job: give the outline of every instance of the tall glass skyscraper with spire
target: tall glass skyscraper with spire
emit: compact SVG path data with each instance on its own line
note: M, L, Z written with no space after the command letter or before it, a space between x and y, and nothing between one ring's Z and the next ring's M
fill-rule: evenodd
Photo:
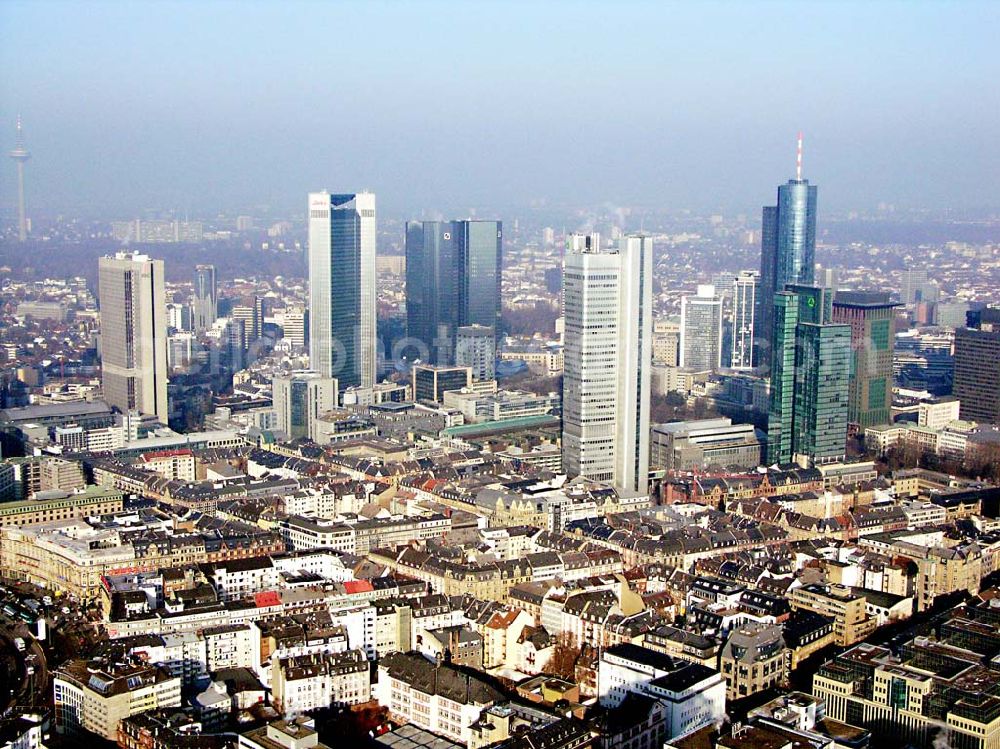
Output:
M768 365L774 345L774 312L775 296L789 284L813 285L815 272L815 249L817 198L817 188L801 177L801 140L800 136L798 165L796 178L778 187L777 205L764 207L762 215L761 274L757 302L756 328L757 342L757 366Z

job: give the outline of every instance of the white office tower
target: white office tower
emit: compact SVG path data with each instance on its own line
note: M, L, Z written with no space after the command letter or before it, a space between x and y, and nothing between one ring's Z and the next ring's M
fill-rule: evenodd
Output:
M631 236L620 239L618 248L601 251L593 235L575 246L568 241L564 275L565 323L565 365L563 391L563 469L568 474L611 483L622 489L646 492L648 475L650 374L652 331L652 241L649 237Z
M309 318L311 367L324 376L337 378L341 389L356 386L371 388L376 381L376 228L375 197L374 193L342 194L319 192L309 194L309 263L310 297Z
M716 296L714 285L699 285L696 297L686 296L682 298L680 342L680 366L698 370L714 370L721 367L722 340L722 299Z
M168 367L170 371L187 368L190 364L193 358L194 350L194 335L188 331L180 331L168 336Z
M337 407L338 383L336 379L325 377L315 371L296 371L286 375L273 377L272 382L272 406L276 416L277 428L285 432L289 439L303 438L314 439L313 428L318 418Z
M102 387L106 402L123 413L133 411L156 416L164 425L168 419L167 384L167 319L163 261L136 253L120 252L113 257L107 255L99 260L99 281L102 365Z
M737 370L750 370L753 366L754 316L757 290L759 281L759 274L754 271L742 271L736 277L732 285L733 313L733 336L730 367Z
M587 251L596 252L600 250L601 246L601 240L599 232L593 232L589 233L574 233L565 235L565 248L563 260L563 271L564 275L566 271L566 258L572 254ZM560 317L565 318L565 282L563 282L563 290L560 299ZM564 320L563 338L560 339L564 344L565 324Z
M178 332L191 330L191 307L183 303L169 303L167 306L168 327Z
M293 308L284 310L281 322L283 334L283 338L296 348L304 348L306 340L305 332L306 328L306 320L307 316L304 309L300 308Z
M571 254L589 251L600 251L600 233L592 232L594 233L575 233L567 235L566 240L566 257Z
M476 325L460 326L456 332L455 365L471 367L473 379L479 382L486 382L495 378L495 367L496 353L494 329L490 326Z

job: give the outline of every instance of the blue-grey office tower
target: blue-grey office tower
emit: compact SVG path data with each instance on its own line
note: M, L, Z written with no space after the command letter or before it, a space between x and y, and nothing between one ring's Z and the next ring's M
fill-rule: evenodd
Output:
M814 284L817 188L801 177L801 135L796 178L778 187L777 205L763 207L761 243L761 277L757 300L756 329L757 335L756 366L764 366L769 363L774 345L774 307L776 294L785 290L786 284L799 284L810 285Z
M408 222L406 228L406 287L407 333L428 363L449 365L454 363L456 336L459 327L470 325L486 326L493 330L495 342L499 340L501 311L502 223L498 221L456 221Z

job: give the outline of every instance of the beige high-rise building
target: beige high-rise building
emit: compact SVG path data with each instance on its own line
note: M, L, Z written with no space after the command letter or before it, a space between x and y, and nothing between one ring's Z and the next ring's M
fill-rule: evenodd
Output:
M138 253L120 252L113 256L105 256L99 260L99 288L101 315L102 383L106 402L124 413L135 411L156 416L165 424L168 417L167 390L167 320L163 262Z
M284 311L282 321L283 338L289 342L292 346L299 348L305 348L306 342L307 312L302 308L293 308Z
M699 285L696 296L682 296L680 336L680 366L701 370L721 368L722 363L722 341L723 299L716 295L715 287L711 285Z

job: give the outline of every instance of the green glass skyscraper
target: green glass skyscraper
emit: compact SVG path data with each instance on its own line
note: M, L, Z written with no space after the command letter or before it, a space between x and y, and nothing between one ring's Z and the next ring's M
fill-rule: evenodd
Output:
M798 297L790 292L780 292L773 298L773 312L775 345L771 350L770 368L771 372L767 451L768 463L788 463L793 455L793 430L796 336L798 321Z
M851 326L832 324L832 291L818 287L790 284L786 290L775 295L772 313L774 344L771 359L771 386L768 431L768 463L789 463L798 455L804 455L814 464L843 458L845 451L847 429Z
M851 350L851 327L846 325L799 323L797 335L797 361L795 371L794 421L793 430L794 454L806 455L813 464L839 460L845 457L848 419L849 377Z
M851 326L852 348L848 422L860 429L890 422L891 394L892 383L893 321L897 304L890 301L887 294L874 292L839 291L836 295L833 305L833 322Z

